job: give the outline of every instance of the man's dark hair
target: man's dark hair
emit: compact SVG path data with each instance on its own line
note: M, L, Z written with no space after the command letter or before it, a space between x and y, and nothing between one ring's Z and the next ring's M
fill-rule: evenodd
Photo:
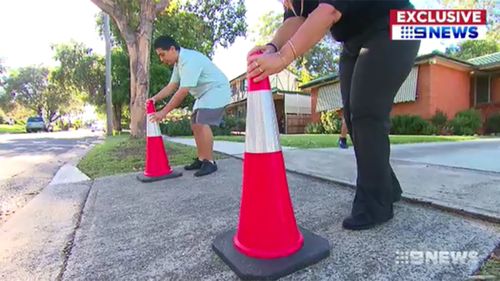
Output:
M155 40L153 45L154 47L154 49L158 49L169 50L173 45L178 52L180 50L180 46L178 44L174 39L169 36L160 36Z

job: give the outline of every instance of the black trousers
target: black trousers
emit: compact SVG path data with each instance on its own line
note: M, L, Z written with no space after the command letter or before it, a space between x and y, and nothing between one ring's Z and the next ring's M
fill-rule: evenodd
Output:
M411 70L420 45L420 41L394 41L390 40L386 22L381 22L363 34L344 42L340 62L340 83L344 109L344 115L349 132L354 145L357 167L356 195L353 202L352 211L353 216L364 214L375 220L382 220L392 214L392 203L400 199L402 191L399 181L393 171L389 161L390 151L389 135L390 127L390 113L395 95Z

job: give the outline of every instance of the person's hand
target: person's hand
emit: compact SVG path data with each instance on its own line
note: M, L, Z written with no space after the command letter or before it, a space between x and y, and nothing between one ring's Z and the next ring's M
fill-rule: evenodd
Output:
M250 58L250 57L256 53L261 52L264 54L268 54L276 52L275 48L273 46L269 45L265 45L261 46L262 45L257 45L250 50L247 55L247 63Z
M149 120L151 122L155 123L160 122L165 118L167 114L168 113L163 110L158 111L150 115Z
M281 72L288 64L283 57L280 57L280 52L276 53L257 55L251 56L248 61L247 70L247 76L252 79L256 83L261 81L270 75Z

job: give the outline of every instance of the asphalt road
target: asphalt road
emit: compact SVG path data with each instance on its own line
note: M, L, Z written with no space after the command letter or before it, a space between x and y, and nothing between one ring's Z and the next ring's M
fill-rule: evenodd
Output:
M90 132L89 130L80 130L76 131L47 133L15 134L0 134L0 225L7 221L9 216L21 208L49 184L53 176L61 166L70 161L77 161L93 142L97 140L100 134Z

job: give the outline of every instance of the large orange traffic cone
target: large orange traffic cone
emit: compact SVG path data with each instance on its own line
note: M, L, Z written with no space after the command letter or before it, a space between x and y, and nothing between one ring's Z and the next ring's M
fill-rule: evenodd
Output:
M298 230L289 193L284 162L279 139L279 132L269 79L254 84L250 78L247 99L247 109L245 151L243 165L243 181L241 205L239 222L237 231L232 230L217 237L212 246L214 250L231 268L241 279L258 279L273 280L291 273L317 262L329 255L329 245L328 241L304 229Z
M150 182L182 176L182 172L176 172L170 167L168 157L165 150L161 133L158 123L154 123L150 121L150 116L155 113L154 103L149 100L147 104L147 133L146 146L145 169L144 173L137 176L137 179L143 182Z

